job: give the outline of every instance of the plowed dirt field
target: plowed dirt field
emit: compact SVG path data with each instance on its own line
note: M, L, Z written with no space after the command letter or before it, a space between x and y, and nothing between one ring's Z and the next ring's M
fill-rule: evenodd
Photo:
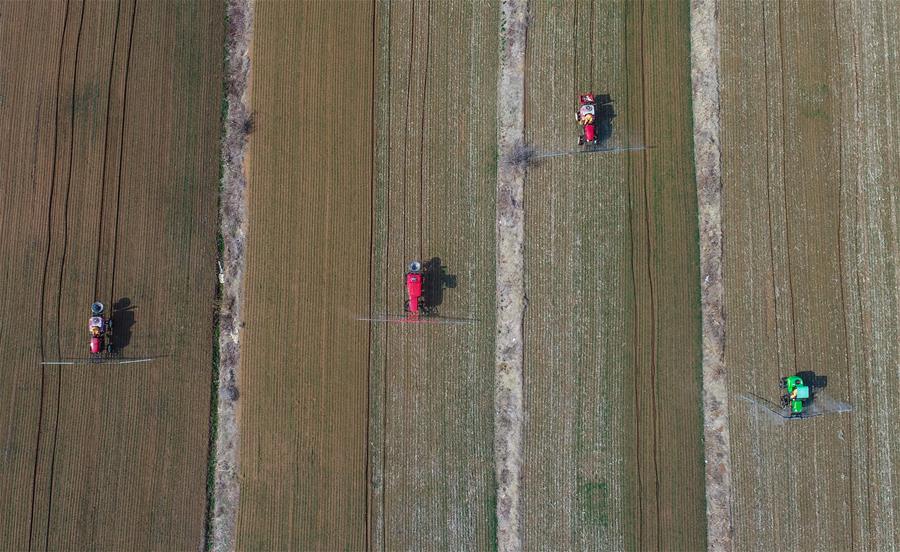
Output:
M6 549L198 549L203 541L214 286L217 176L224 12L218 3L69 2L7 3L0 7L0 122L4 200L0 204L0 252L6 263L0 279L2 384L0 392L0 496L4 496L0 541ZM116 343L127 356L159 355L153 363L134 365L40 366L41 360L86 357L89 305L96 298L115 308Z
M855 410L786 424L744 401L731 400L731 440L733 445L735 549L856 550L887 550L900 548L900 493L900 438L894 428L900 405L898 384L900 301L897 221L900 137L896 124L900 78L897 62L900 39L900 11L893 2L754 2L722 2L722 136L726 307L728 311L726 353L732 399L750 393L778 402L778 377L809 370L827 377L826 393L833 399L850 403Z
M239 509L237 547L243 549L282 550L358 550L366 543L366 448L369 327L353 317L368 314L370 291L370 243L372 176L373 4L360 2L261 2L256 5L252 79L252 102L257 128L250 138L248 179L249 219L244 330L241 376L241 499Z
M529 549L623 550L634 549L703 550L706 538L700 376L697 222L691 127L688 6L686 2L537 2L532 2L533 21L529 27L526 78L526 135L538 150L562 151L575 149L578 129L573 114L578 92L611 93L617 110L610 145L647 144L656 149L628 154L594 154L548 159L529 170L526 182L526 289L529 300L525 323L525 546Z

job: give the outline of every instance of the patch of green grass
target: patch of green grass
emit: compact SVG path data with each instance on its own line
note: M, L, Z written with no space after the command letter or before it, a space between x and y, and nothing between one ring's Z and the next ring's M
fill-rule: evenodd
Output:
M209 442L206 484L207 506L205 516L205 549L209 550L211 546L212 519L215 505L215 473L216 459L215 448L218 431L218 383L220 371L219 364L219 327L218 320L216 320L212 353L212 380L210 392Z
M609 486L606 482L586 481L579 474L576 495L578 512L579 516L583 521L586 524L606 529L609 524Z

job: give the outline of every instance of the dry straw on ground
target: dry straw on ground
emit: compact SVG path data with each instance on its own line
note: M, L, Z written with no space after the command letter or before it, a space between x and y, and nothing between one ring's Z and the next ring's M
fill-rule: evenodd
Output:
M721 194L722 190L719 133L719 45L717 17L717 0L691 0L691 42L695 156L700 234L703 370L703 393L708 534L708 546L710 551L730 551L733 545L732 492L728 406L724 358L725 336L725 319L722 259L723 251L721 220Z
M241 311L247 223L245 190L244 158L248 132L252 131L252 114L248 107L248 89L253 9L251 0L229 0L227 8L228 22L226 41L226 91L227 109L222 147L222 184L220 202L220 229L224 246L222 256L224 275L219 321L220 370L218 386L218 430L215 448L214 510L212 514L212 531L210 547L215 552L235 550L235 525L239 496L238 374L240 358L240 341Z
M523 198L525 171L529 155L524 145L524 80L527 19L527 0L504 0L501 5L501 44L498 86L498 141L502 162L498 167L496 226L497 230L497 303L495 397L495 465L497 485L497 538L499 551L521 550L522 546L522 513L521 504L523 413L523 325L525 305L524 280L524 211Z

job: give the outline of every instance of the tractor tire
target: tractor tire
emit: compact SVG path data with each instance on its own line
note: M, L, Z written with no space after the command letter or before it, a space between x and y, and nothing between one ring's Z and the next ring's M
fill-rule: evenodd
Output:
M585 141L583 137L579 137L578 141L578 145L581 146L583 146L585 143Z

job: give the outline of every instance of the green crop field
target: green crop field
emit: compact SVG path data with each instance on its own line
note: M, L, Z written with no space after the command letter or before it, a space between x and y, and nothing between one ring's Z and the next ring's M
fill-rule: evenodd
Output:
M723 214L728 321L726 355L731 393L731 439L733 448L735 548L765 548L775 543L798 550L885 550L899 546L896 516L900 503L896 488L900 450L900 440L892 430L898 409L896 368L898 361L898 240L897 235L898 129L891 125L900 77L896 64L900 14L892 2L836 2L726 3L722 12ZM853 407L851 414L830 414L801 422L779 423L749 402L734 399L750 394L777 402L779 377L810 370L827 378L826 396Z
M529 30L526 75L526 137L540 152L575 150L578 130L573 116L579 92L611 93L616 111L609 145L648 145L654 149L632 153L580 155L539 160L526 176L526 252L525 391L527 415L525 442L525 547L537 549L698 549L706 545L700 380L699 311L696 199L692 148L687 4L682 2L534 2Z

